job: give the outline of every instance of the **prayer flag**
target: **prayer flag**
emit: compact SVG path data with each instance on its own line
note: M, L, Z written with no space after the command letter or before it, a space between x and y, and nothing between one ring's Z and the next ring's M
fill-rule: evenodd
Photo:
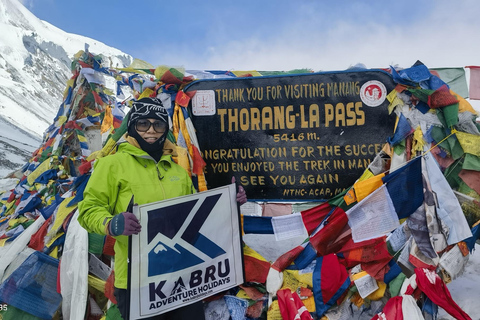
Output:
M388 137L387 141L393 146L399 143L403 140L410 134L414 131L413 130L411 126L406 117L401 113L399 118L395 132L393 137L392 138Z
M348 223L347 215L343 209L336 207L330 215L324 220L316 231L311 235L310 240L311 245L317 251L319 255L325 255L337 252L351 237L351 232Z
M432 74L438 73L437 74L441 80L442 79L450 88L452 90L459 95L464 98L468 98L468 89L465 72L464 68L434 68L430 70Z
M337 301L349 287L351 283L346 270L345 266L339 263L337 256L334 254L329 254L329 255L317 258L315 268L313 274L313 289L315 301L316 313L318 317L321 317L330 307L334 305Z
M306 320L313 319L312 317L296 292L293 292L289 289L284 289L277 291L277 294L280 311L283 319L286 320Z
M472 170L461 170L459 174L459 177L472 189L479 194L480 194L480 171Z
M348 223L352 231L352 237L355 242L359 242L380 237L399 227L399 221L393 203L386 186L383 185L363 200L354 206L346 212L348 219Z
M449 88L445 85L443 85L443 86L434 91L431 95L428 96L428 105L432 108L438 108L447 106L458 103L458 101L450 92Z
M470 99L475 100L480 100L480 66L467 66L465 67L470 69L470 76L469 95Z
M354 184L354 188L356 196L356 200L359 201L363 200L364 198L380 187L383 183L382 178L386 175L383 173L372 177L365 180L359 181Z
M388 190L388 193L392 201L399 219L402 219L407 217L415 211L419 206L423 204L423 185L421 171L421 164L420 157L412 160L402 167L397 169L393 172L383 178L384 181Z
M447 242L450 245L461 241L471 236L471 232L462 209L453 191L449 185L445 177L431 155L427 155L423 157L426 159L425 164L433 193L436 194L437 208L436 208L438 217L448 226L449 232Z
M475 155L480 157L480 136L467 133L463 132L457 131L456 136L461 145L464 152L467 153Z
M388 300L383 309L383 311L373 317L371 320L382 320L386 319L391 320L402 320L404 319L402 309L402 302L403 298L400 296L396 296Z
M302 218L305 226L307 230L308 234L311 234L324 219L333 209L328 202L324 202L324 203L309 209L301 212Z
M243 253L245 273L245 278L246 276L245 282L265 283L270 267L270 263L266 261L263 257L254 250L244 244L243 249Z
M470 316L461 309L452 298L448 289L445 284L435 271L430 270L423 268L416 268L415 270L416 280L417 284L421 291L425 293L434 303L441 307L456 319L463 320L471 320Z

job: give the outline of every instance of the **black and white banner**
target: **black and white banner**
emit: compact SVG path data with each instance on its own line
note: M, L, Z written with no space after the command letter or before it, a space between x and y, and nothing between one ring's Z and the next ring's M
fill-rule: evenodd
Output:
M130 273L130 319L141 319L163 313L198 301L243 283L244 281L239 217L237 205L235 184L226 186L195 194L134 207L134 213L139 219L143 229L140 233L131 237L131 244L129 269Z

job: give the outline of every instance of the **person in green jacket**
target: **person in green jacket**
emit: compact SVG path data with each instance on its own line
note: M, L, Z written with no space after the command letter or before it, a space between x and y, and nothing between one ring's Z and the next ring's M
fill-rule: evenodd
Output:
M115 154L97 160L94 165L94 169L84 191L84 199L79 204L79 222L88 232L113 236L116 240L114 248L115 294L117 305L124 319L126 319L128 236L141 232L141 226L134 214L126 211L133 194L135 203L140 205L153 202L190 194L195 192L192 182L187 172L172 160L172 156L176 156L175 145L166 138L168 133L168 114L161 101L155 98L143 98L133 103L128 122L128 130L125 136L126 142L119 144ZM192 319L192 314L197 319L204 319L204 311L202 302L198 302L166 313L151 319ZM240 185L236 200L241 204L248 201L244 190Z

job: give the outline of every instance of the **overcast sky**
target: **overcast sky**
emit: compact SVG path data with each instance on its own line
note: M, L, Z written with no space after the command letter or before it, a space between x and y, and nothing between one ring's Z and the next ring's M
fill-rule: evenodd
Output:
M384 68L394 64L406 68L420 60L430 67L460 67L480 64L480 0L410 0L396 1L374 0L369 1L351 0L247 0L171 1L149 0L130 1L118 0L23 0L24 5L38 17L66 31L93 38L155 65L183 66L188 69L257 70L289 70L297 68L308 68L318 71L342 70L361 62L368 68Z

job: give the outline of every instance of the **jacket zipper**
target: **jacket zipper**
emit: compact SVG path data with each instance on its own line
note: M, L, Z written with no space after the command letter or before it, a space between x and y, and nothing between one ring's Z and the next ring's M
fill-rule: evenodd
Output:
M164 188L162 183L162 179L165 178L161 176L159 169L157 166L157 164L155 164L155 167L157 172L157 176L159 180L160 185L163 193L163 199L166 199L166 196Z

